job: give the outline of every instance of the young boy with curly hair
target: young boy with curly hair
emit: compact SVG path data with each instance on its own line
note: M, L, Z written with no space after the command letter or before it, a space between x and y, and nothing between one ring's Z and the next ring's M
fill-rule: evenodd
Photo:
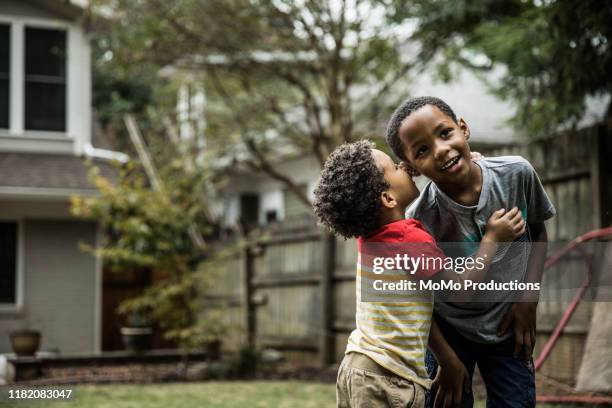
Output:
M548 198L532 166L520 156L497 157L476 161L471 160L469 143L470 129L463 118L458 119L452 109L443 101L434 97L419 97L406 100L392 115L387 130L387 142L397 157L404 161L408 171L415 175L422 174L431 180L423 189L419 198L409 209L407 216L419 219L438 242L462 243L465 253L470 253L480 240L484 240L487 219L493 208L518 206L528 226L526 233L497 257L489 271L490 277L499 281L537 283L541 280L547 240L544 222L555 214L554 207ZM463 383L470 383L476 363L487 388L487 407L531 407L535 405L535 377L531 356L535 340L535 323L537 300L537 292L500 291L493 302L452 303L436 298L435 319L443 334L443 344L450 344L452 349L445 349L445 357L436 361L430 353L427 359L430 375L440 379L440 389L431 405L473 407L473 395L462 395ZM543 242L532 247L527 242ZM432 344L437 342L432 332Z
M357 237L359 250L356 283L356 328L350 335L344 358L337 375L337 407L424 406L425 390L430 387L424 360L433 313L432 292L409 292L400 301L374 302L362 301L362 287L372 273L371 265L365 260L371 258L365 249L367 245L389 245L393 248L403 248L408 254L412 251L409 246L392 246L396 244L419 244L418 254L433 258L445 258L443 254L418 220L404 218L406 208L420 194L410 175L382 151L374 149L374 144L366 140L340 146L328 158L315 189L314 211L320 222L334 233L345 238ZM517 208L510 211L499 210L494 212L487 223L487 231L474 257L484 259L483 267L469 267L461 276L453 271L432 267L416 270L414 276L419 279L448 280L482 280L497 248L496 242L509 242L524 233L524 222ZM435 332L438 328L434 326L430 329Z

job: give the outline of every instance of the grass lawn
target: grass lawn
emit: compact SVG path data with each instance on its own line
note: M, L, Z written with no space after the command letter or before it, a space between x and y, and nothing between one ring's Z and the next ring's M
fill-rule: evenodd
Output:
M242 408L246 407L294 408L310 408L335 407L335 385L293 381L247 381L217 382L211 381L196 383L154 384L134 385L67 386L61 388L73 388L73 396L71 401L51 404L47 401L43 403L19 401L12 405L17 408L51 406L57 408L81 407L86 408L196 408Z
M315 408L335 407L335 386L331 384L291 381L245 381L217 382L190 383L129 385L67 386L61 388L73 388L73 397L71 401L51 403L49 401L29 402L22 400L10 405L0 404L0 406L12 406L20 408L51 406L57 408L81 407L86 408L220 408L269 408ZM476 403L476 408L484 408L484 402ZM542 406L537 406L552 408L550 405ZM6 394L5 388L2 393Z

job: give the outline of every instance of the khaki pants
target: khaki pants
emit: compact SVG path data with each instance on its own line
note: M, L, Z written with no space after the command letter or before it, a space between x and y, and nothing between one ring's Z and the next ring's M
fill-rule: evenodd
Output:
M398 376L382 367L361 353L350 353L344 357L338 372L336 388L337 408L366 408L389 407L395 408L424 407L425 401L425 389L420 385Z

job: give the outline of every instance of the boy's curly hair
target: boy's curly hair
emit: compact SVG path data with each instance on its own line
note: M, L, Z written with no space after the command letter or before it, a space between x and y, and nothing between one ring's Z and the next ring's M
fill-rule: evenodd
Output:
M372 152L375 144L368 140L363 140L352 143L346 143L336 148L326 161L315 189L313 207L319 222L334 233L346 238L370 235L379 225L379 216L381 207L380 198L381 193L390 187L384 176L384 172L376 165Z
M387 143L394 153L400 160L407 161L404 152L404 148L399 136L399 129L404 120L415 111L427 105L431 105L436 107L443 113L448 116L457 124L457 118L454 112L446 102L438 98L429 96L424 96L406 99L394 112L387 126L386 135L386 139Z

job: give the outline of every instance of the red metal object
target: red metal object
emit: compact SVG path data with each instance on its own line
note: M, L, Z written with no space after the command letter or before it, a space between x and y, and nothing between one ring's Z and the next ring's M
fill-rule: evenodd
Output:
M556 343L583 297L590 283L591 277L591 272L589 267L589 272L572 301L568 306L559 322L537 358L535 364L535 369L538 370L546 360L550 354ZM548 269L569 253L578 247L584 242L603 237L612 236L612 227L591 231L576 238L561 250L547 259L544 265L544 269ZM559 396L539 395L535 400L540 403L583 403L595 405L603 405L612 406L612 397L587 395L577 395Z
M612 405L612 397L599 396L583 395L576 395L572 396L537 396L535 400L539 403L572 404L581 403L585 404L600 405L605 405L607 406Z
M549 355L560 336L580 302L590 283L590 277L586 277L579 290L576 294L572 301L565 310L563 315L553 332L545 344L540 354L536 359L535 364L535 369L538 370L542 365Z
M591 231L580 236L576 238L565 246L562 250L551 256L547 259L544 265L544 269L548 269L560 260L560 259L579 245L584 242L603 237L608 236L612 236L612 226L607 228Z
M561 319L555 328L552 334L544 346L540 354L537 358L535 364L535 369L538 370L547 358L580 302L590 283L590 272L571 302L566 309ZM547 259L544 265L545 270L551 267L561 259L576 248L583 243L594 239L612 235L612 227L591 231L576 238L568 244L561 250Z

